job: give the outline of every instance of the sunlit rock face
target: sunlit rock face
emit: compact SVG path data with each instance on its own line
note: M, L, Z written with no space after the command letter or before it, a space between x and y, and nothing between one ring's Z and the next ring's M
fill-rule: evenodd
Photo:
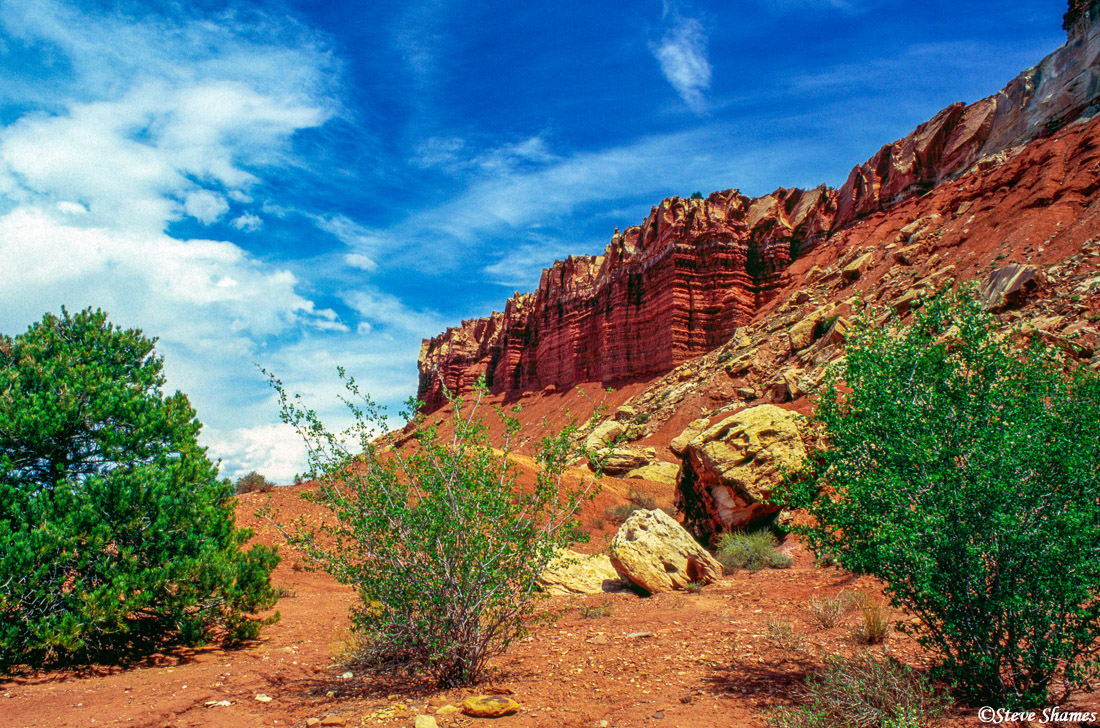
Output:
M603 255L569 257L544 271L537 292L514 295L501 313L465 322L423 343L418 396L431 412L445 403L444 390L463 395L482 374L494 392L514 394L595 381L610 384L664 373L724 343L782 288L790 283L789 266L800 255L869 216L922 195L946 181L998 165L1016 148L1100 110L1100 0L1073 1L1065 18L1069 41L996 94L969 105L952 104L904 138L886 145L868 161L854 168L840 189L782 189L753 199L731 189L703 199L668 198L652 209L642 224L615 232Z

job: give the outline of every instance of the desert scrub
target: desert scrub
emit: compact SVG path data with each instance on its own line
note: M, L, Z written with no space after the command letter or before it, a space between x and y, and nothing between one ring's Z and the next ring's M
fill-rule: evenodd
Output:
M593 619L611 616L612 608L610 601L606 601L601 604L595 606L579 605L580 616L584 619Z
M716 558L723 566L724 573L730 575L743 568L755 571L765 568L783 569L791 566L793 559L788 555L777 551L778 541L772 532L766 529L753 532L736 532L723 534L718 543Z
M786 506L807 508L813 524L794 528L816 554L833 552L842 568L881 579L892 604L919 618L917 637L938 662L938 672L973 704L1025 709L1047 704L1052 684L1066 687L1060 701L1099 673L1095 646L1100 626L1100 375L1023 331L1007 331L997 319L981 310L972 286L931 299L906 324L869 308L853 322L846 347L846 362L829 372L814 414L829 447L809 456L804 470L787 482Z
M865 601L862 595L843 591L833 597L811 598L807 606L807 612L812 623L820 630L835 628L846 617L857 609Z
M274 489L275 485L264 476L256 471L252 471L247 474L238 478L235 484L235 492L238 494L244 494L254 492L258 492L265 493L270 492Z
M804 644L804 638L800 632L795 629L792 623L776 619L769 619L766 623L765 638L780 648L787 651L800 651Z
M866 655L851 658L829 657L823 670L809 677L798 695L801 705L793 709L779 709L769 718L776 728L924 728L946 711L947 701L934 693L927 681L908 667L889 660L878 660Z
M336 579L357 589L361 603L353 609L352 628L357 634L361 661L384 667L404 667L428 673L441 688L473 684L483 678L488 662L524 633L538 596L537 579L557 549L567 546L575 533L580 506L596 492L592 480L571 484L563 479L566 464L586 452L574 445L575 425L543 440L537 459L540 467L533 484L520 488L516 466L509 454L520 433L516 419L497 409L505 427L502 448L493 449L479 411L488 388L479 380L470 403L452 396L448 435L417 413L419 403L410 402L411 440L398 444L382 412L341 369L348 395L345 400L355 424L343 433L331 433L297 396L291 398L277 379L270 379L280 398L283 419L303 436L309 449L310 476L321 485L307 498L333 511L334 521L314 529L301 520L296 527L282 529L289 542Z

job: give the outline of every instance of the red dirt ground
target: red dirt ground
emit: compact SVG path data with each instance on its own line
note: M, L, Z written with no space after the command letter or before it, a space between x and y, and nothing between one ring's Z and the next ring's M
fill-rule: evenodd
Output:
M694 594L676 592L644 598L631 593L547 598L531 636L494 661L494 680L478 689L437 693L424 683L394 675L341 677L349 668L341 664L354 594L325 575L296 568L302 559L287 547L273 581L290 592L277 605L283 619L265 630L261 639L238 650L208 648L157 657L138 667L105 669L89 674L50 672L0 682L0 726L7 728L70 728L100 725L165 728L277 728L305 726L308 719L334 716L348 726L410 727L416 714L460 703L469 694L499 690L512 696L522 705L518 714L498 719L440 718L439 725L566 728L713 728L721 726L766 726L769 710L796 703L797 690L807 673L821 666L825 654L885 653L920 668L926 661L914 640L894 630L884 646L862 647L850 637L859 614L828 630L815 626L808 607L812 599L861 590L877 596L881 593L872 579L856 579L834 568L815 567L811 555L792 540L782 547L796 558L791 570L740 572ZM240 498L239 522L256 528L259 541L276 541L275 528L252 515L268 496L251 493ZM320 514L299 498L302 487L276 489L271 498L282 519ZM588 524L640 482L608 480L600 497L583 519ZM944 724L954 727L981 725L973 708L955 708ZM799 645L783 645L769 635L769 625L789 626ZM1073 708L1100 711L1100 694L1075 698ZM642 485L664 505L672 499L670 486ZM585 550L599 550L612 527L597 531ZM581 609L607 605L608 615L585 619ZM893 611L895 623L908 617Z

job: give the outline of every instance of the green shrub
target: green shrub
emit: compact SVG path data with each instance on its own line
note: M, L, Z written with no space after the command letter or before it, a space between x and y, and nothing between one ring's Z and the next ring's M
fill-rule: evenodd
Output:
M275 486L275 484L267 480L267 478L256 471L251 472L237 479L235 489L237 494L243 494L253 492L261 492L266 493L271 491Z
M755 571L765 568L787 569L794 562L789 556L776 551L778 545L777 538L767 529L753 532L736 532L723 534L718 543L716 558L723 566L724 573L729 575L743 568Z
M827 378L816 412L830 446L788 482L787 506L808 508L816 525L798 528L816 554L833 553L842 567L883 580L893 603L921 618L920 640L938 659L942 671L968 699L984 705L1027 708L1046 703L1050 682L1059 677L1068 688L1082 685L1097 667L1093 646L1100 631L1100 378L1037 343L1020 349L1004 338L995 317L982 313L969 290L932 299L904 329L895 319L882 328L873 325L873 311L857 321L849 335L846 367Z
M779 709L771 718L772 724L781 728L920 728L928 725L945 711L947 704L943 698L935 695L926 681L907 667L892 661L879 661L867 655L852 658L830 657L821 673L809 677L799 697L804 704L794 709Z
M261 623L246 616L276 602L268 576L279 560L274 551L258 545L241 552L251 533L235 528L231 484L217 479L217 469L196 441L201 426L184 394L162 395L162 360L154 354L154 342L137 331L116 329L101 311L85 310L73 316L63 309L61 318L49 314L16 338L0 337L0 553L0 668L122 660L147 654L175 641L196 645L216 636L231 642L256 636Z
M446 436L411 409L413 438L400 446L386 426L385 416L341 369L350 396L346 400L355 424L345 433L333 434L273 377L271 382L280 394L283 419L303 434L309 447L311 474L321 485L309 498L334 512L335 520L316 531L302 523L284 532L292 543L335 578L358 589L361 602L353 611L353 629L361 636L362 658L381 666L402 666L426 671L443 687L476 684L484 675L489 660L525 633L525 621L534 611L539 576L557 549L569 545L581 503L594 494L593 482L569 484L562 478L566 465L579 454L571 443L576 426L544 439L537 459L541 467L533 484L521 488L509 452L519 435L516 419L504 415L506 440L501 451L492 448L479 412L486 387L480 381L472 407L455 397Z

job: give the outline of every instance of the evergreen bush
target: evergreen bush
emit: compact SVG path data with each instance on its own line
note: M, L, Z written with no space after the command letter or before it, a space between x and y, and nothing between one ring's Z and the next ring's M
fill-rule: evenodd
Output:
M72 316L64 308L60 317L49 314L15 338L0 336L0 547L0 672L26 666L113 661L143 655L170 643L198 644L216 637L232 642L257 636L261 622L247 616L272 605L276 599L268 577L279 559L273 550L260 545L241 551L251 533L235 528L231 484L217 479L217 469L196 441L201 426L184 393L163 396L162 360L154 354L154 342L138 331L115 328L103 312L89 309Z

